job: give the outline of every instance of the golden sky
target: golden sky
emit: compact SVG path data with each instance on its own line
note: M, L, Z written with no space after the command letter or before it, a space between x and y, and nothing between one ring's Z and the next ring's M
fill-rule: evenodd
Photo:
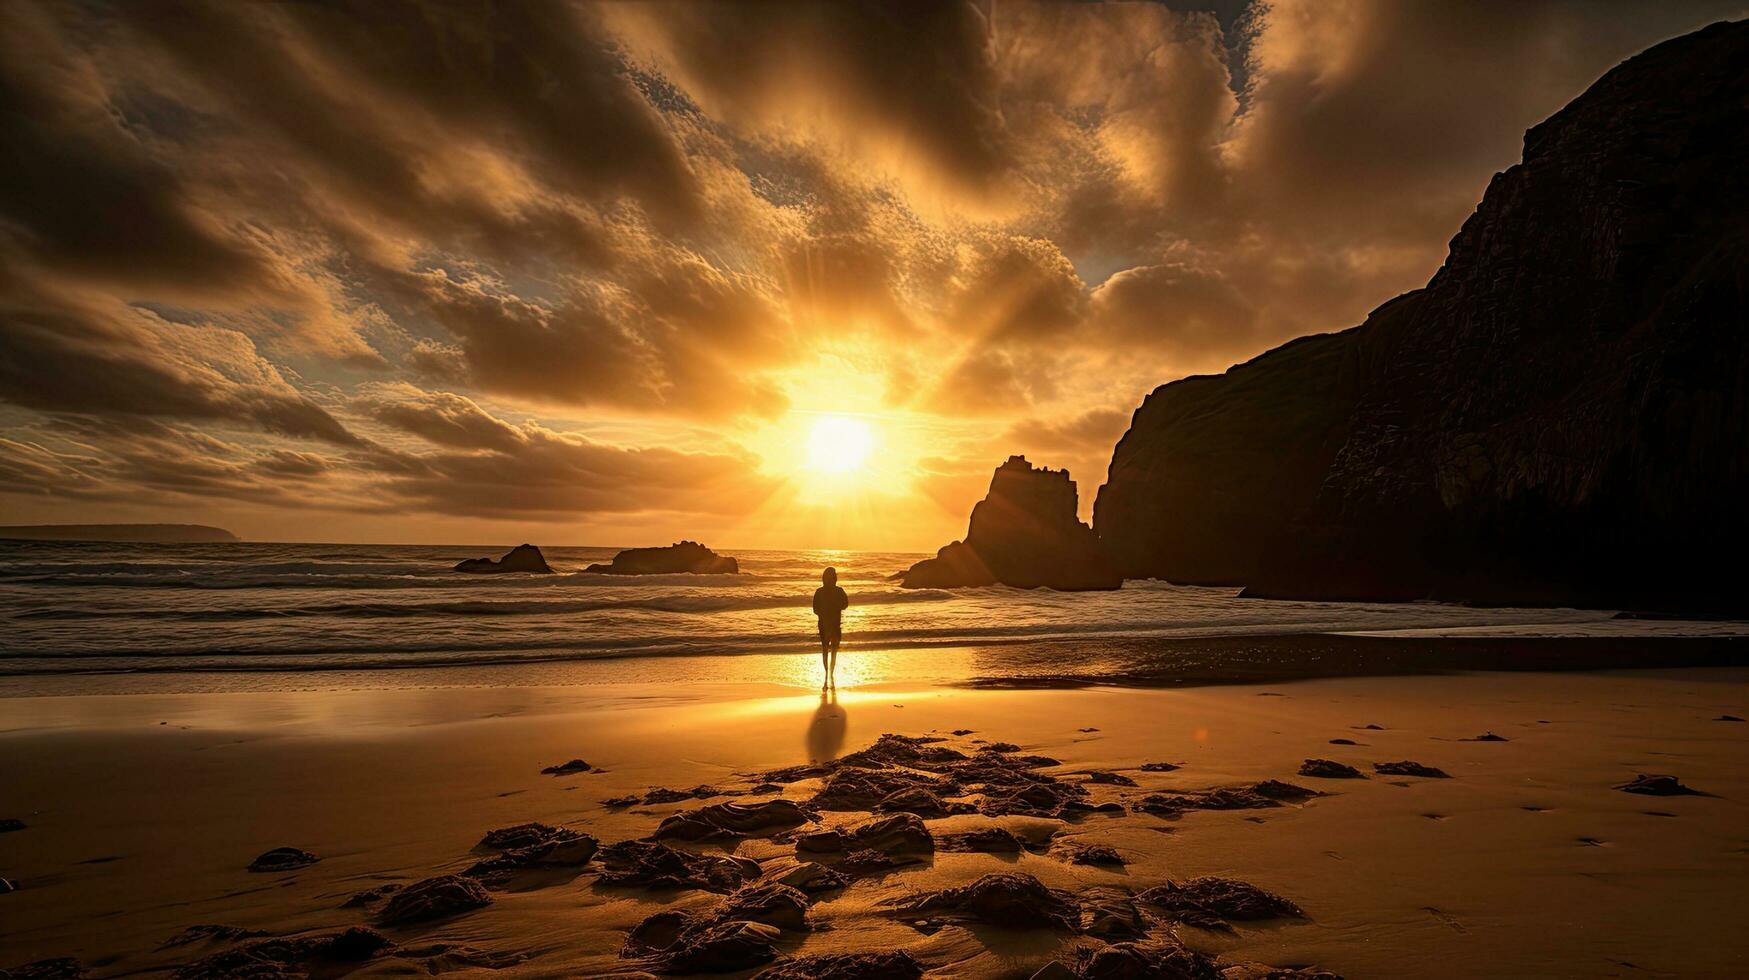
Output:
M1074 473L1087 511L1131 410L1158 383L1224 368L1294 336L1343 328L1430 275L1492 174L1517 160L1524 132L1630 53L1744 9L1742 3L1409 3L1391 0L1090 4L635 3L80 4L13 0L0 11L0 521L181 521L217 524L257 540L654 544L691 536L719 546L930 550L959 536L994 467L1012 452Z

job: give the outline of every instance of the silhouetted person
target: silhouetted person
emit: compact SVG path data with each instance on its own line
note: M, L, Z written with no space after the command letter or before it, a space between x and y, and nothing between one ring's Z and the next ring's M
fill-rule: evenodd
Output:
M835 568L827 567L822 574L823 586L815 591L813 598L813 610L818 618L818 626L822 649L822 664L825 675L822 687L831 682L842 633L841 616L850 603L844 590L836 585L837 575Z

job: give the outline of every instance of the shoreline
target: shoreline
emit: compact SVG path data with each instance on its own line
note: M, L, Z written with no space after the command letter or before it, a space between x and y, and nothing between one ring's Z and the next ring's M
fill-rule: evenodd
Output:
M1328 677L1396 676L1461 671L1575 671L1749 666L1749 635L1696 635L1648 633L1637 635L1454 635L1324 632L1259 633L1244 636L1027 638L975 643L844 645L842 666L876 677L903 677L966 688L1193 687L1256 683L1284 683ZM672 653L503 659L419 665L185 668L22 672L0 670L0 699L121 694L311 689L590 685L627 680L800 677L818 652L803 648L781 652Z

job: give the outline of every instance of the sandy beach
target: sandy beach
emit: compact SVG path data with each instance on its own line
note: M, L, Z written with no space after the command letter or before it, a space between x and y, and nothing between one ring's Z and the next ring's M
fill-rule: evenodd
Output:
M810 804L845 767L789 773L753 792L773 771L842 759L889 733L929 739L906 751L1012 760L1082 802L1058 817L985 814L998 790L962 778L961 814L922 819L934 847L806 895L806 917L772 934L772 963L845 952L904 951L932 976L1022 977L1118 942L1180 942L1238 976L1244 963L1313 969L1349 976L1740 975L1749 964L1734 905L1749 881L1749 725L1716 718L1749 715L1748 668L1341 678L1180 689L1089 687L990 690L895 679L892 670L857 672L854 656L834 698L812 689L807 658L783 658L789 673L724 683L648 679L591 685L326 689L315 674L303 690L9 698L0 709L1 814L26 826L0 836L0 872L18 887L5 896L0 966L69 957L95 977L211 971L264 935L321 935L369 925L391 944L351 960L286 960L273 969L366 976L490 971L503 976L584 976L686 970L627 936L664 909L716 916L728 891L603 882L609 844L650 837L667 817L720 803L799 802L806 824L707 841L667 840L686 852L752 860L741 872L754 885L784 878L803 860L843 864L809 835L868 823L871 814ZM1030 875L1079 919L1052 927L1015 928L968 911L917 912L923 897L1006 873ZM497 877L474 868L495 853L479 846L487 831L533 822L590 835L605 849L584 862ZM1137 896L1204 875L1247 882L1290 902L1303 913L1221 922ZM395 888L374 899L355 895L473 869L491 903L457 914L403 925L384 922ZM1225 810L1161 807L1160 800L1280 780L1320 794ZM999 826L1025 843L1017 854L953 851L962 834ZM278 847L302 848L320 860L292 871L250 873L251 860ZM1640 774L1673 774L1698 795L1650 796L1616 790ZM1373 765L1404 760L1443 770L1450 778L1381 775ZM1352 765L1364 779L1299 774L1309 758ZM652 790L702 786L726 794L646 804ZM1089 845L1113 847L1122 865L1075 863ZM874 763L872 771L938 777L940 768ZM1092 914L1102 907L1140 935L1122 936ZM576 774L541 773L575 758L586 763Z

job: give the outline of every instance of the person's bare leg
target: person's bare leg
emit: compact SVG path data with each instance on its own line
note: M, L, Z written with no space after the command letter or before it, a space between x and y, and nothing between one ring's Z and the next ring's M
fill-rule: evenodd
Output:
M827 669L827 675L830 680L835 674L836 657L839 645L839 640L833 640L830 645L830 663Z
M831 676L831 665L828 658L830 647L829 641L822 637L822 660L823 678L822 687L824 688L830 680Z

